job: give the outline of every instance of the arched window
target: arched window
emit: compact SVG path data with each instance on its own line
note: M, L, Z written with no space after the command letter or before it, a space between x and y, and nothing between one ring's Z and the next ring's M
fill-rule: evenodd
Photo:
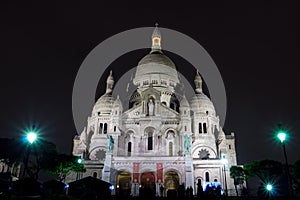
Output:
M175 110L175 104L173 103L171 103L170 106L171 109Z
M207 133L207 128L206 123L203 123L203 129L204 133Z
M209 182L209 172L206 172L205 175L205 181L208 182Z
M126 155L131 156L131 144L133 143L129 142L128 143L128 147L127 152L128 154Z
M169 142L169 156L173 156L173 143L171 142Z
M164 101L161 103L166 106L168 104Z
M114 132L116 132L116 126L114 126Z
M199 123L199 128L198 126L199 129L199 133L202 133L202 123Z
M184 130L187 131L187 126L184 126Z
M107 132L107 123L104 123L103 133L106 134Z
M97 172L93 172L93 177L96 178L97 178Z
M149 132L148 135L148 150L153 150L153 136L152 132Z
M100 134L102 134L103 126L102 122L101 124L100 122L99 133Z

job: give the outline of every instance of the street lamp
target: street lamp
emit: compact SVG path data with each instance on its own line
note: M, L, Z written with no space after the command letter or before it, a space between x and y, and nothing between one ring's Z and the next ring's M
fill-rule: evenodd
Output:
M78 158L76 161L78 165L84 164L83 163L83 159L82 158ZM80 172L78 171L76 171L76 180L79 180L80 176Z
M25 174L28 169L28 163L31 149L31 145L35 142L37 138L37 134L33 131L29 131L26 135L26 139L29 144L30 145L27 145L26 157L25 158L24 165L23 178L25 178Z
M273 187L271 184L267 184L266 186L266 190L270 192L272 191Z
M84 161L80 158L78 158L77 161L78 164L80 164Z
M34 143L34 142L37 138L37 134L34 132L32 131L28 133L27 134L26 138L27 140L30 144Z
M273 185L269 183L265 185L266 195L267 195L266 198L271 199L272 199L273 187Z
M228 196L228 190L227 185L226 172L225 167L226 169L226 165L228 162L228 160L224 158L221 159L221 160L223 164L224 177L225 187L225 195Z
M292 198L293 194L293 191L291 179L289 171L289 168L287 156L285 145L287 136L286 132L279 127L279 130L277 134L277 137L280 141L282 145L283 149L283 150L285 161L287 176L287 180L289 188L289 192Z

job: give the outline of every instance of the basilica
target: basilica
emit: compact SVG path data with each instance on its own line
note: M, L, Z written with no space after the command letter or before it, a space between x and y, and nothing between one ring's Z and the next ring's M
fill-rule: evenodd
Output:
M128 102L123 102L121 98L113 95L114 83L115 83L112 70L106 80L106 92L96 102L90 115L87 120L87 124L81 134L75 136L73 143L73 154L83 158L86 172L82 174L75 174L68 176L67 181L88 176L92 176L108 182L114 186L112 194L139 196L141 192L146 191L153 195L160 196L175 195L181 184L186 188L192 188L194 195L200 187L203 191L208 184L219 185L229 194L234 193L234 184L229 171L231 165L237 165L234 133L225 134L221 125L212 101L202 90L202 79L199 72L195 70L194 83L194 94L191 99L187 99L184 94L180 96L176 94L176 86L181 84L175 64L162 50L162 36L159 28L155 27L152 34L152 47L149 53L138 62L132 84L136 87ZM129 106L127 110L123 109L125 103Z

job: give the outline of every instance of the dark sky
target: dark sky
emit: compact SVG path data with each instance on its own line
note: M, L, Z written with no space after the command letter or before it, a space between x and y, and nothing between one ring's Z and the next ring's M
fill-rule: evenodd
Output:
M290 139L287 145L287 151L290 162L300 159L299 82L299 21L298 8L292 5L275 4L270 2L255 4L240 5L235 3L214 5L187 5L174 3L167 5L154 1L149 1L141 5L127 2L122 5L115 5L86 0L82 3L53 1L49 4L38 2L25 2L9 1L0 3L0 43L1 55L0 64L1 68L0 85L1 90L0 107L1 121L0 125L1 137L20 137L22 129L34 124L39 128L44 137L56 143L61 151L71 153L72 139L76 132L72 116L72 88L78 70L82 62L92 49L107 38L122 31L134 28L153 26L155 22L159 22L160 26L179 31L191 37L200 43L208 52L220 70L226 88L228 104L225 131L228 133L232 131L236 133L236 144L239 164L250 162L252 160L268 158L283 161L282 147L274 138L274 130L279 122L290 131ZM125 67L133 62L132 57L127 61L123 59ZM100 82L100 93L95 95L98 99L104 83ZM139 53L134 62L138 62L142 55Z

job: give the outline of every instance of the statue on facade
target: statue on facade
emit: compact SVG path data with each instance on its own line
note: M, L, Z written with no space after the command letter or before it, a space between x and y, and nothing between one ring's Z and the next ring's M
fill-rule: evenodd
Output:
M152 98L150 98L148 104L148 112L149 116L153 116L154 114L154 103Z
M110 135L111 136L107 136L108 140L108 152L112 153L114 148L114 140L112 136Z
M188 135L184 135L184 149L186 154L190 153L190 139Z

